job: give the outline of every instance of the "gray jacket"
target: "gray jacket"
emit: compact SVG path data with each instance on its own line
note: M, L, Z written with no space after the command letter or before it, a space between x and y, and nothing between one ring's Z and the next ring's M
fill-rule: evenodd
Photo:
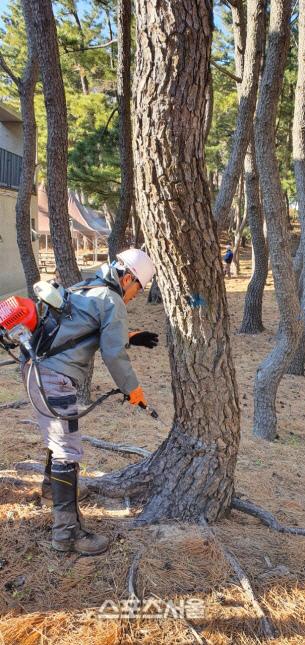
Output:
M84 289L86 282L76 284L77 290L72 292L70 297L71 309L71 318L63 316L59 329L52 345L52 350L72 339L97 331L97 335L82 341L75 346L54 356L42 360L41 365L70 377L80 384L84 381L87 374L90 360L99 347L104 362L117 386L123 393L128 394L139 385L126 350L128 343L128 324L126 307L120 294L121 290L117 272L114 268L104 264L96 274L96 278L91 281L90 285L96 284L96 288L88 290ZM115 292L110 287L101 285L100 278L106 279L119 293Z

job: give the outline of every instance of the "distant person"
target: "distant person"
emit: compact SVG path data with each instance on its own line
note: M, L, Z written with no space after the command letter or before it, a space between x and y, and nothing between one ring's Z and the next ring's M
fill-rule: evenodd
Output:
M226 252L223 258L224 275L228 277L229 279L231 276L231 265L233 258L233 253L232 248L230 243L229 242L226 246Z

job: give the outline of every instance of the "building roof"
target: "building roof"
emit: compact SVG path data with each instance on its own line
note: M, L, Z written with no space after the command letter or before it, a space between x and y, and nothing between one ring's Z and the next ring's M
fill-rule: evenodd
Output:
M69 191L68 209L70 217L81 225L85 226L91 230L91 231L103 236L109 236L110 230L107 222L105 218L102 214L88 206L83 205L77 198L73 191Z
M0 122L13 122L22 123L22 121L21 114L10 107L4 103L0 101Z
M69 216L72 220L73 224L73 230L77 231L85 236L89 238L94 238L97 236L109 236L110 230L105 219L96 211L83 205L78 201L73 192L69 192L68 207ZM48 201L46 189L43 186L39 186L38 191L38 233L45 234L49 234L50 231L48 205Z

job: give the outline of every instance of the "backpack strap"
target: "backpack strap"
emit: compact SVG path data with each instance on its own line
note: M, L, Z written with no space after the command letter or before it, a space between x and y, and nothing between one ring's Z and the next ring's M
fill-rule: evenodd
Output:
M78 344L83 341L90 338L94 338L94 337L98 338L99 332L100 331L96 330L92 332L91 332L79 337L72 339L53 349L48 350L44 355L43 353L43 358L49 358L57 355L58 354L73 348Z
M120 285L115 285L111 282L103 278L98 278L101 284L91 284L94 279L90 278L85 281L80 285L74 285L67 290L72 293L79 291L87 291L102 286L107 287L111 290L115 292L122 297L123 297L122 291Z

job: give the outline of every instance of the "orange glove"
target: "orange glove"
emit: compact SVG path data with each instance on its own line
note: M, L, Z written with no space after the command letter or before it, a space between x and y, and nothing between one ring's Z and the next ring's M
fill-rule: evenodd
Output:
M128 400L131 405L139 405L139 406L144 408L147 406L147 402L145 398L144 393L141 386L138 386L137 388L130 392Z

